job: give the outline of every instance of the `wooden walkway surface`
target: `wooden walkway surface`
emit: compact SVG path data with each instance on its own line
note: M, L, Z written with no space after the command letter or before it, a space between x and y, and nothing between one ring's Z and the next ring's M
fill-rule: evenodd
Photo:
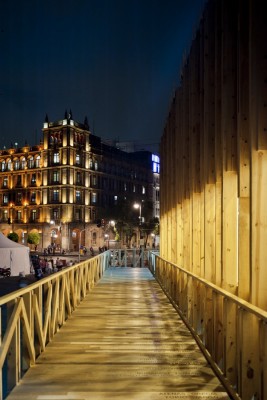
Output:
M135 400L212 399L229 399L219 381L212 371L191 335L147 268L125 268L115 267L107 270L99 283L80 305L38 359L36 365L29 370L21 382L8 397L8 400Z

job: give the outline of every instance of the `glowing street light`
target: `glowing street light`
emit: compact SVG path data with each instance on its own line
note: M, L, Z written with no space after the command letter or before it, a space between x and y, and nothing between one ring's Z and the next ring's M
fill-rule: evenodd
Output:
M134 203L133 207L136 209L139 209L139 223L141 226L142 220L142 207L141 203Z

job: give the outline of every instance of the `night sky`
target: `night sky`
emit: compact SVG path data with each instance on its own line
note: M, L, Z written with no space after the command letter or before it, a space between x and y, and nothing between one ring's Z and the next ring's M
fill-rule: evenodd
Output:
M72 110L74 120L81 123L87 115L91 131L103 139L135 140L144 143L159 143L174 90L179 85L179 75L183 58L189 49L205 0L25 0L0 0L0 149L18 141L19 145L39 143L46 113L52 122L62 119L66 110Z

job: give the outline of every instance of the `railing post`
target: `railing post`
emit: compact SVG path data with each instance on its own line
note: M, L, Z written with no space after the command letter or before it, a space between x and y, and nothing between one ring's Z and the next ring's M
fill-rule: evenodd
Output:
M10 342L9 351L6 358L7 364L7 392L9 393L17 384L20 378L20 372L21 374L20 365L20 336L19 338L20 332L20 320L18 319L15 330ZM8 303L7 312L7 322L10 317L17 302L18 301L14 300Z

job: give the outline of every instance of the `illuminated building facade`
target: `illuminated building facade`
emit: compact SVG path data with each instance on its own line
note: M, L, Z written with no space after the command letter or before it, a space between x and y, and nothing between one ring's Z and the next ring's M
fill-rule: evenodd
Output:
M63 120L52 122L46 117L43 127L43 139L40 145L19 147L17 145L0 151L0 201L1 205L0 218L1 231L5 234L14 231L19 235L19 242L26 244L28 232L39 232L41 239L38 248L44 248L54 243L59 248L70 250L78 250L79 244L96 247L104 246L104 238L103 229L97 227L96 221L102 218L103 211L114 204L122 195L132 201L153 200L155 191L154 176L151 163L147 163L148 152L131 153L127 153L105 143L98 137L90 133L87 118L83 124L74 121L71 114L66 113ZM152 161L152 152L149 157Z

